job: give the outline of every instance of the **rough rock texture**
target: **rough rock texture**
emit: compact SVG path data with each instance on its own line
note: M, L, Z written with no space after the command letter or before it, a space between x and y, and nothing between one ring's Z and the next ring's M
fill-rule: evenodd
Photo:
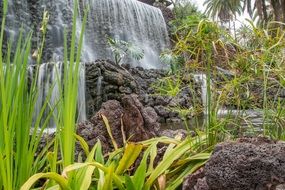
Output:
M159 129L159 123L157 122L158 118L156 113L153 108L149 107L143 107L143 106L139 101L136 95L132 95L128 96L124 96L122 100L122 105L124 108L124 113L122 118L127 136L131 137L130 141L131 140L136 141L145 140L150 138L156 136L156 133Z
M133 93L137 94L140 101L144 106L153 108L155 113L159 116L159 120L161 123L182 121L177 110L177 108L183 108L188 109L192 107L193 102L191 91L188 85L181 86L182 90L176 96L162 95L156 94L156 91L153 85L157 80L167 76L166 70L144 69L142 67L130 68L128 65L120 66L108 60L98 60L91 63L86 63L86 84L87 108L88 118L92 117L100 108L103 102L110 100L117 100L121 103L123 95L128 95Z
M285 183L285 143L272 141L265 138L243 138L235 142L228 142L217 145L210 159L205 166L205 176L210 189L215 190L228 190L232 189L239 190L247 190L253 189L260 190L275 189L277 185Z
M182 81L180 86L181 90L175 96L167 95L162 95L158 93L157 94L157 90L162 84L157 80L166 81L162 79L167 76L167 72L163 70L146 70L139 67L129 69L129 71L134 78L138 85L139 89L139 98L143 105L153 107L158 115L161 123L170 123L180 121L181 123L181 118L177 109L181 108L188 109L193 106L193 95L188 84L189 81ZM196 100L201 102L200 96L201 90L200 85L196 84L194 87L197 94ZM191 114L186 117L192 117ZM194 78L192 77L190 80Z
M285 184L285 143L273 141L266 138L259 137L257 138L243 138L239 139L235 142L227 142L219 144L215 148L212 156L203 168L185 178L183 184L183 190L259 190L281 190L285 189L284 182Z
M208 190L209 188L207 184L206 180L204 176L205 176L204 168L201 168L191 175L185 178L183 183L182 190Z
M133 77L127 70L120 66L108 60L97 60L97 61L90 63L85 64L86 69L85 74L86 72L86 85L87 105L88 105L87 109L87 113L90 118L94 113L100 109L102 103L111 100L116 100L121 101L122 96L133 93L138 93L138 89L137 84Z
M89 121L78 124L77 133L81 136L87 141L88 145L92 147L97 141L97 139L100 139L102 143L104 152L107 152L111 150L113 146L111 140L104 124L101 117L102 114L107 117L114 138L120 147L123 145L123 138L121 126L121 119L123 123L123 130L127 140L128 139L135 142L145 140L155 136L158 131L159 127L159 123L157 121L157 116L153 109L148 107L148 108L143 107L139 101L136 95L132 94L133 95L125 95L122 99L122 104L116 100L110 100L102 104L101 108Z

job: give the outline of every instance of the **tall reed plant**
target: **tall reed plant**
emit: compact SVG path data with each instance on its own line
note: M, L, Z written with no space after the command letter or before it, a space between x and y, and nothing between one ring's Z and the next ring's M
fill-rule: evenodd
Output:
M87 8L84 14L78 44L76 35L78 16L78 1L74 0L73 18L71 38L70 47L68 47L67 36L67 32L65 32L64 39L64 72L63 87L61 90L62 100L58 107L59 112L58 121L58 126L57 131L60 137L60 142L61 152L63 160L63 166L66 167L74 162L75 132L76 121L77 109L78 85L79 78L80 60L82 46L84 33L87 19Z
M35 155L37 150L44 130L47 125L48 118L42 118L44 111L48 104L48 97L47 99L42 107L39 115L35 119L34 115L38 92L36 86L32 84L28 86L28 64L31 48L31 41L32 35L23 36L21 31L15 48L11 39L10 42L4 41L4 33L6 18L8 7L8 0L3 0L3 11L0 42L0 189L11 190L19 189L22 184L33 174L37 172L40 167L40 162L44 160L44 157L39 156L36 160ZM9 44L5 56L3 53L3 44L5 43ZM12 58L11 56L12 48L14 50ZM42 127L39 123L43 123Z

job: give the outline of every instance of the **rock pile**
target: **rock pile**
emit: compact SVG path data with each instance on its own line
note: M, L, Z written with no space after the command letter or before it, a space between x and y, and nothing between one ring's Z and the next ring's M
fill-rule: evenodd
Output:
M140 67L132 68L119 66L112 62L107 60L98 60L91 63L86 63L86 83L87 105L87 112L89 118L95 114L101 107L102 103L112 99L121 102L124 95L128 95L133 93L138 95L138 98L144 106L155 108L154 109L159 118L160 123L164 123L181 122L181 118L176 108L190 109L193 104L192 94L189 86L181 84L181 89L176 96L164 95L156 94L154 87L154 82L164 77L168 74L165 70L145 69ZM186 81L185 84L189 84Z

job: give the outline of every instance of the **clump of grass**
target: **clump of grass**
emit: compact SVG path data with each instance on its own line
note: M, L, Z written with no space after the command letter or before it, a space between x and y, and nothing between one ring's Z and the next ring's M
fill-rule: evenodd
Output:
M91 188L98 189L103 189L149 190L154 188L177 189L182 183L184 178L195 171L199 168L204 165L210 154L199 150L201 146L205 145L205 135L200 137L188 138L182 141L179 138L175 139L164 137L156 138L137 143L127 142L124 148L119 148L110 153L107 157L104 158L100 141L95 145L91 151L87 147L84 151L88 153L85 163L75 163L64 168L61 175L54 172L42 173L34 174L21 188L21 190L29 190L40 178L46 178L57 182L52 188L60 187L63 189L77 189L86 190ZM165 144L166 150L161 161L156 166L155 161L158 150L158 144ZM137 168L133 167L140 155L143 155L140 164ZM106 117L104 119L107 128L109 127ZM83 139L81 144L86 144Z
M176 73L180 73L179 77L183 78L183 74L189 75L189 72L197 72L206 74L207 102L204 106L206 121L204 127L204 131L208 137L208 145L211 146L221 141L229 136L233 138L242 126L241 120L249 122L247 117L243 114L246 109L255 110L262 110L263 114L263 125L258 127L263 130L255 130L257 136L262 131L263 135L271 137L275 139L283 139L284 135L283 131L284 113L281 105L284 105L284 100L278 98L281 91L284 87L284 78L282 73L284 72L284 55L283 51L285 44L284 35L284 31L269 28L258 28L251 21L247 29L250 35L247 40L246 36L240 41L235 40L229 32L225 31L214 22L207 20L198 20L185 19L180 26L176 26L175 36L176 42L171 54L175 57L183 57L184 61L184 66L174 74L167 77L174 82ZM218 112L220 108L236 109L240 111L236 113L228 112L226 117L220 118ZM197 99L194 87L189 79L189 85L192 89L193 99ZM229 77L221 74L220 69L228 71L232 75ZM238 123L233 123L232 118L240 118ZM272 95L271 89L277 88L276 94ZM199 107L194 105L199 103L193 103L194 110ZM235 126L236 130L232 130L231 126ZM196 127L201 129L201 125ZM180 63L177 68L181 67Z
M37 99L37 88L33 85L28 86L28 64L31 48L31 41L32 35L23 36L23 32L20 33L13 57L11 57L12 41L8 44L7 54L3 60L2 48L4 43L8 43L3 40L8 3L7 0L3 0L3 12L1 32L0 43L0 126L0 189L5 189L10 190L15 189L19 189L21 185L42 166L41 164L45 159L42 153L36 160L35 155L38 148L43 132L47 125L50 114L47 118L43 118L43 113L48 104L49 95L42 108L39 115L34 119L35 106ZM42 127L39 123L43 123ZM31 131L32 126L34 130Z

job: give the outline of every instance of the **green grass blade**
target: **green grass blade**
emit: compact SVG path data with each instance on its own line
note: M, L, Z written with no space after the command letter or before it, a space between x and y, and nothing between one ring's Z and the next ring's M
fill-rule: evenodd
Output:
M142 150L143 146L141 144L129 143L126 146L122 159L119 162L119 164L117 168L115 173L119 175L121 174L131 166L136 160L140 154Z
M58 174L49 172L51 173L39 173L34 175L22 186L20 190L30 190L35 183L40 179L45 178L51 179L55 181L59 184L62 189L63 190L70 190L72 189L68 186L68 182L65 178Z

